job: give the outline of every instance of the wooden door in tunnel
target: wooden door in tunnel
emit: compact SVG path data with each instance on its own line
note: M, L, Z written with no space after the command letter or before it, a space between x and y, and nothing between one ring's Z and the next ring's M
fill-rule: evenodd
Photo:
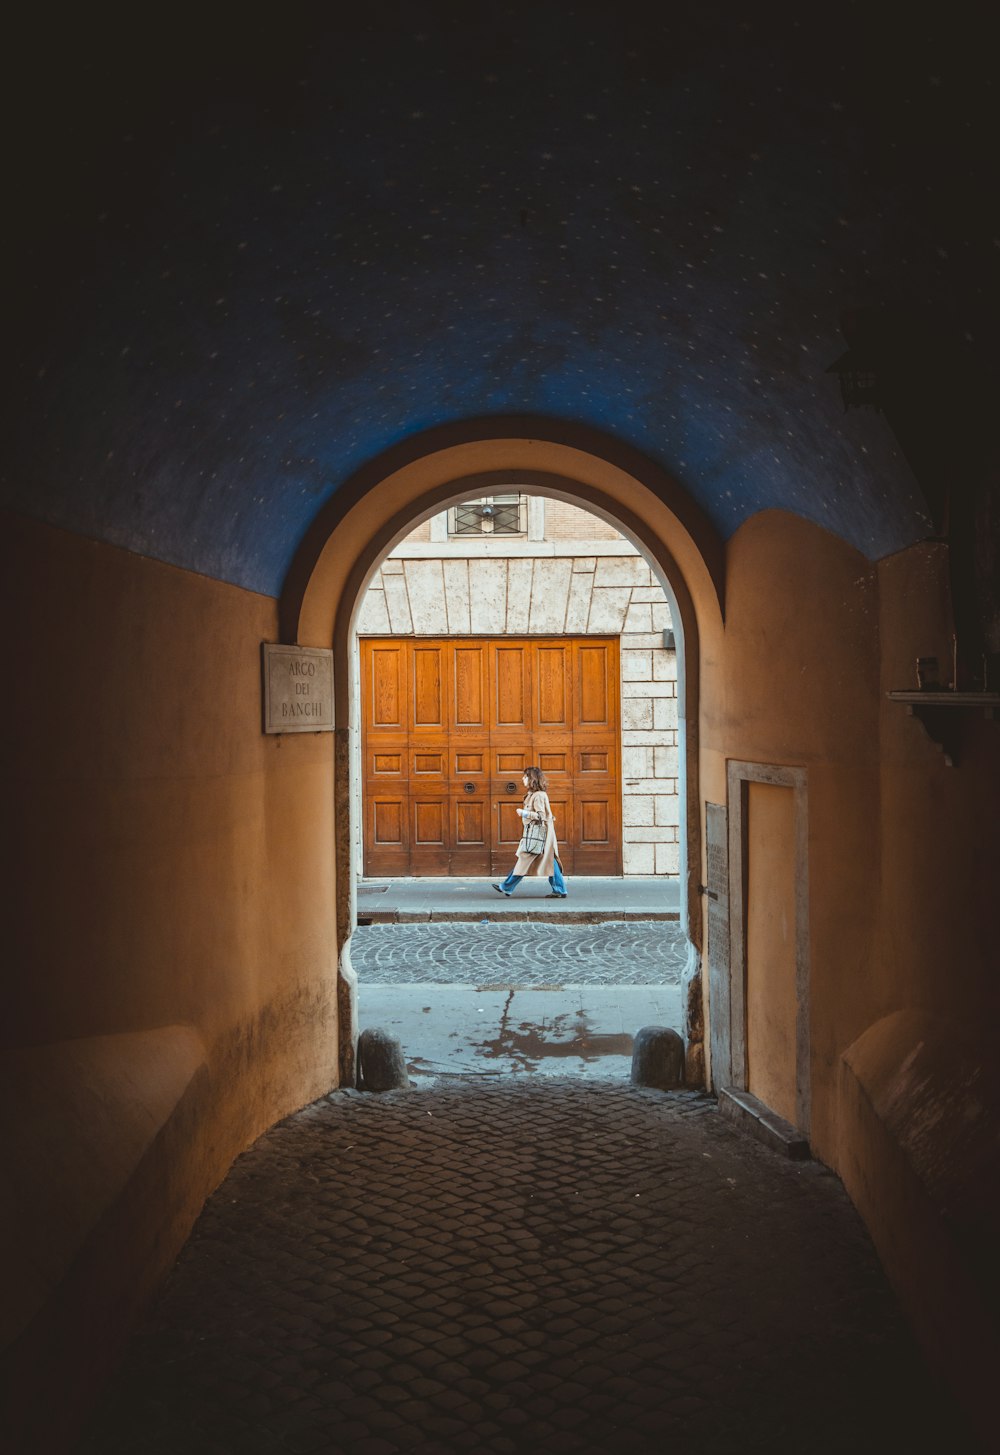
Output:
M730 920L729 1039L723 1027L713 1027L713 1056L717 1037L728 1058L733 1085L748 1092L798 1129L808 1134L810 1117L807 792L805 769L731 761L728 767ZM712 1071L716 1086L723 1084Z
M620 874L621 868L618 638L462 638L361 638L362 730L365 874L474 877L508 871L520 836L521 777L527 764L538 763L547 774L563 865L568 873Z

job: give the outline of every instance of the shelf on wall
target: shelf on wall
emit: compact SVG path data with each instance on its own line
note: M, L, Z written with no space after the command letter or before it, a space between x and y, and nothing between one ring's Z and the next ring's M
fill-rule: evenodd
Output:
M910 715L917 717L928 736L943 752L948 767L957 765L961 716L955 710L981 711L986 719L994 719L1000 706L1000 693L991 692L897 690L886 693L889 699L904 705Z

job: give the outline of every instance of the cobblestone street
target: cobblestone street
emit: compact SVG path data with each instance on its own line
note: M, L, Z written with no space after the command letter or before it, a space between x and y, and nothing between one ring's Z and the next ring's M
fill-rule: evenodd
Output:
M359 926L351 940L352 962L358 974L360 1026L384 1028L402 1043L411 1075L421 1084L454 1074L524 1074L628 1078L634 1032L647 1023L682 1029L680 981L688 944L677 922L618 922L571 925L493 921Z
M619 922L562 926L538 923L436 923L416 925L378 925L356 928L351 943L353 964L363 985L448 983L466 985L501 984L527 987L557 982L579 986L677 984L685 965L687 940L676 922Z
M922 1369L867 1238L838 1181L817 1164L787 1162L734 1130L701 1094L644 1092L604 1083L473 1078L418 1093L337 1093L279 1124L242 1157L209 1203L82 1447L84 1455L448 1455L604 1455L682 1451L687 1455L852 1455L965 1448L960 1431L939 1422Z

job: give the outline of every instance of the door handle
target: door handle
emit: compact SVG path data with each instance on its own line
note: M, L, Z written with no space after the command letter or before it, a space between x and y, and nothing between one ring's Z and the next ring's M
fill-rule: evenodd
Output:
M475 784L471 782L464 783L464 791L467 793L473 793L475 790Z
M516 792L516 786L515 782L511 781L506 784L505 790L508 794Z

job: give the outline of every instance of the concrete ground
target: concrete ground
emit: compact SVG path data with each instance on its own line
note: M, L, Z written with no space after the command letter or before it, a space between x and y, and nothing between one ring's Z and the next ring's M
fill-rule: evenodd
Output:
M478 1073L502 1076L529 1074L629 1079L634 1034L646 1024L682 1029L680 987L625 986L602 992L578 986L493 989L449 985L431 987L402 985L360 992L360 1029L381 1027L401 1043L415 1087L436 1082L443 1077Z
M357 894L358 923L400 923L448 920L477 920L484 916L503 922L542 918L564 923L615 920L678 920L681 905L678 878L568 877L568 899L548 899L548 879L526 876L509 899L493 891L490 878L470 879L448 878L360 879Z
M357 928L351 941L352 962L359 979L359 1028L380 1027L401 1041L415 1086L427 1086L446 1076L485 1073L499 1076L535 1074L629 1079L634 1033L644 1025L664 1025L682 1031L681 975L687 956L687 941L676 921L566 924L540 921L502 922L391 924Z
M123 1367L80 1448L80 1455L515 1455L745 1455L863 1455L971 1449L961 1429L943 1417L861 1224L838 1181L817 1163L791 1163L740 1135L702 1094L640 1091L607 1082L467 1077L416 1094L337 1092L276 1126L239 1160L206 1208L158 1304L134 1339Z

